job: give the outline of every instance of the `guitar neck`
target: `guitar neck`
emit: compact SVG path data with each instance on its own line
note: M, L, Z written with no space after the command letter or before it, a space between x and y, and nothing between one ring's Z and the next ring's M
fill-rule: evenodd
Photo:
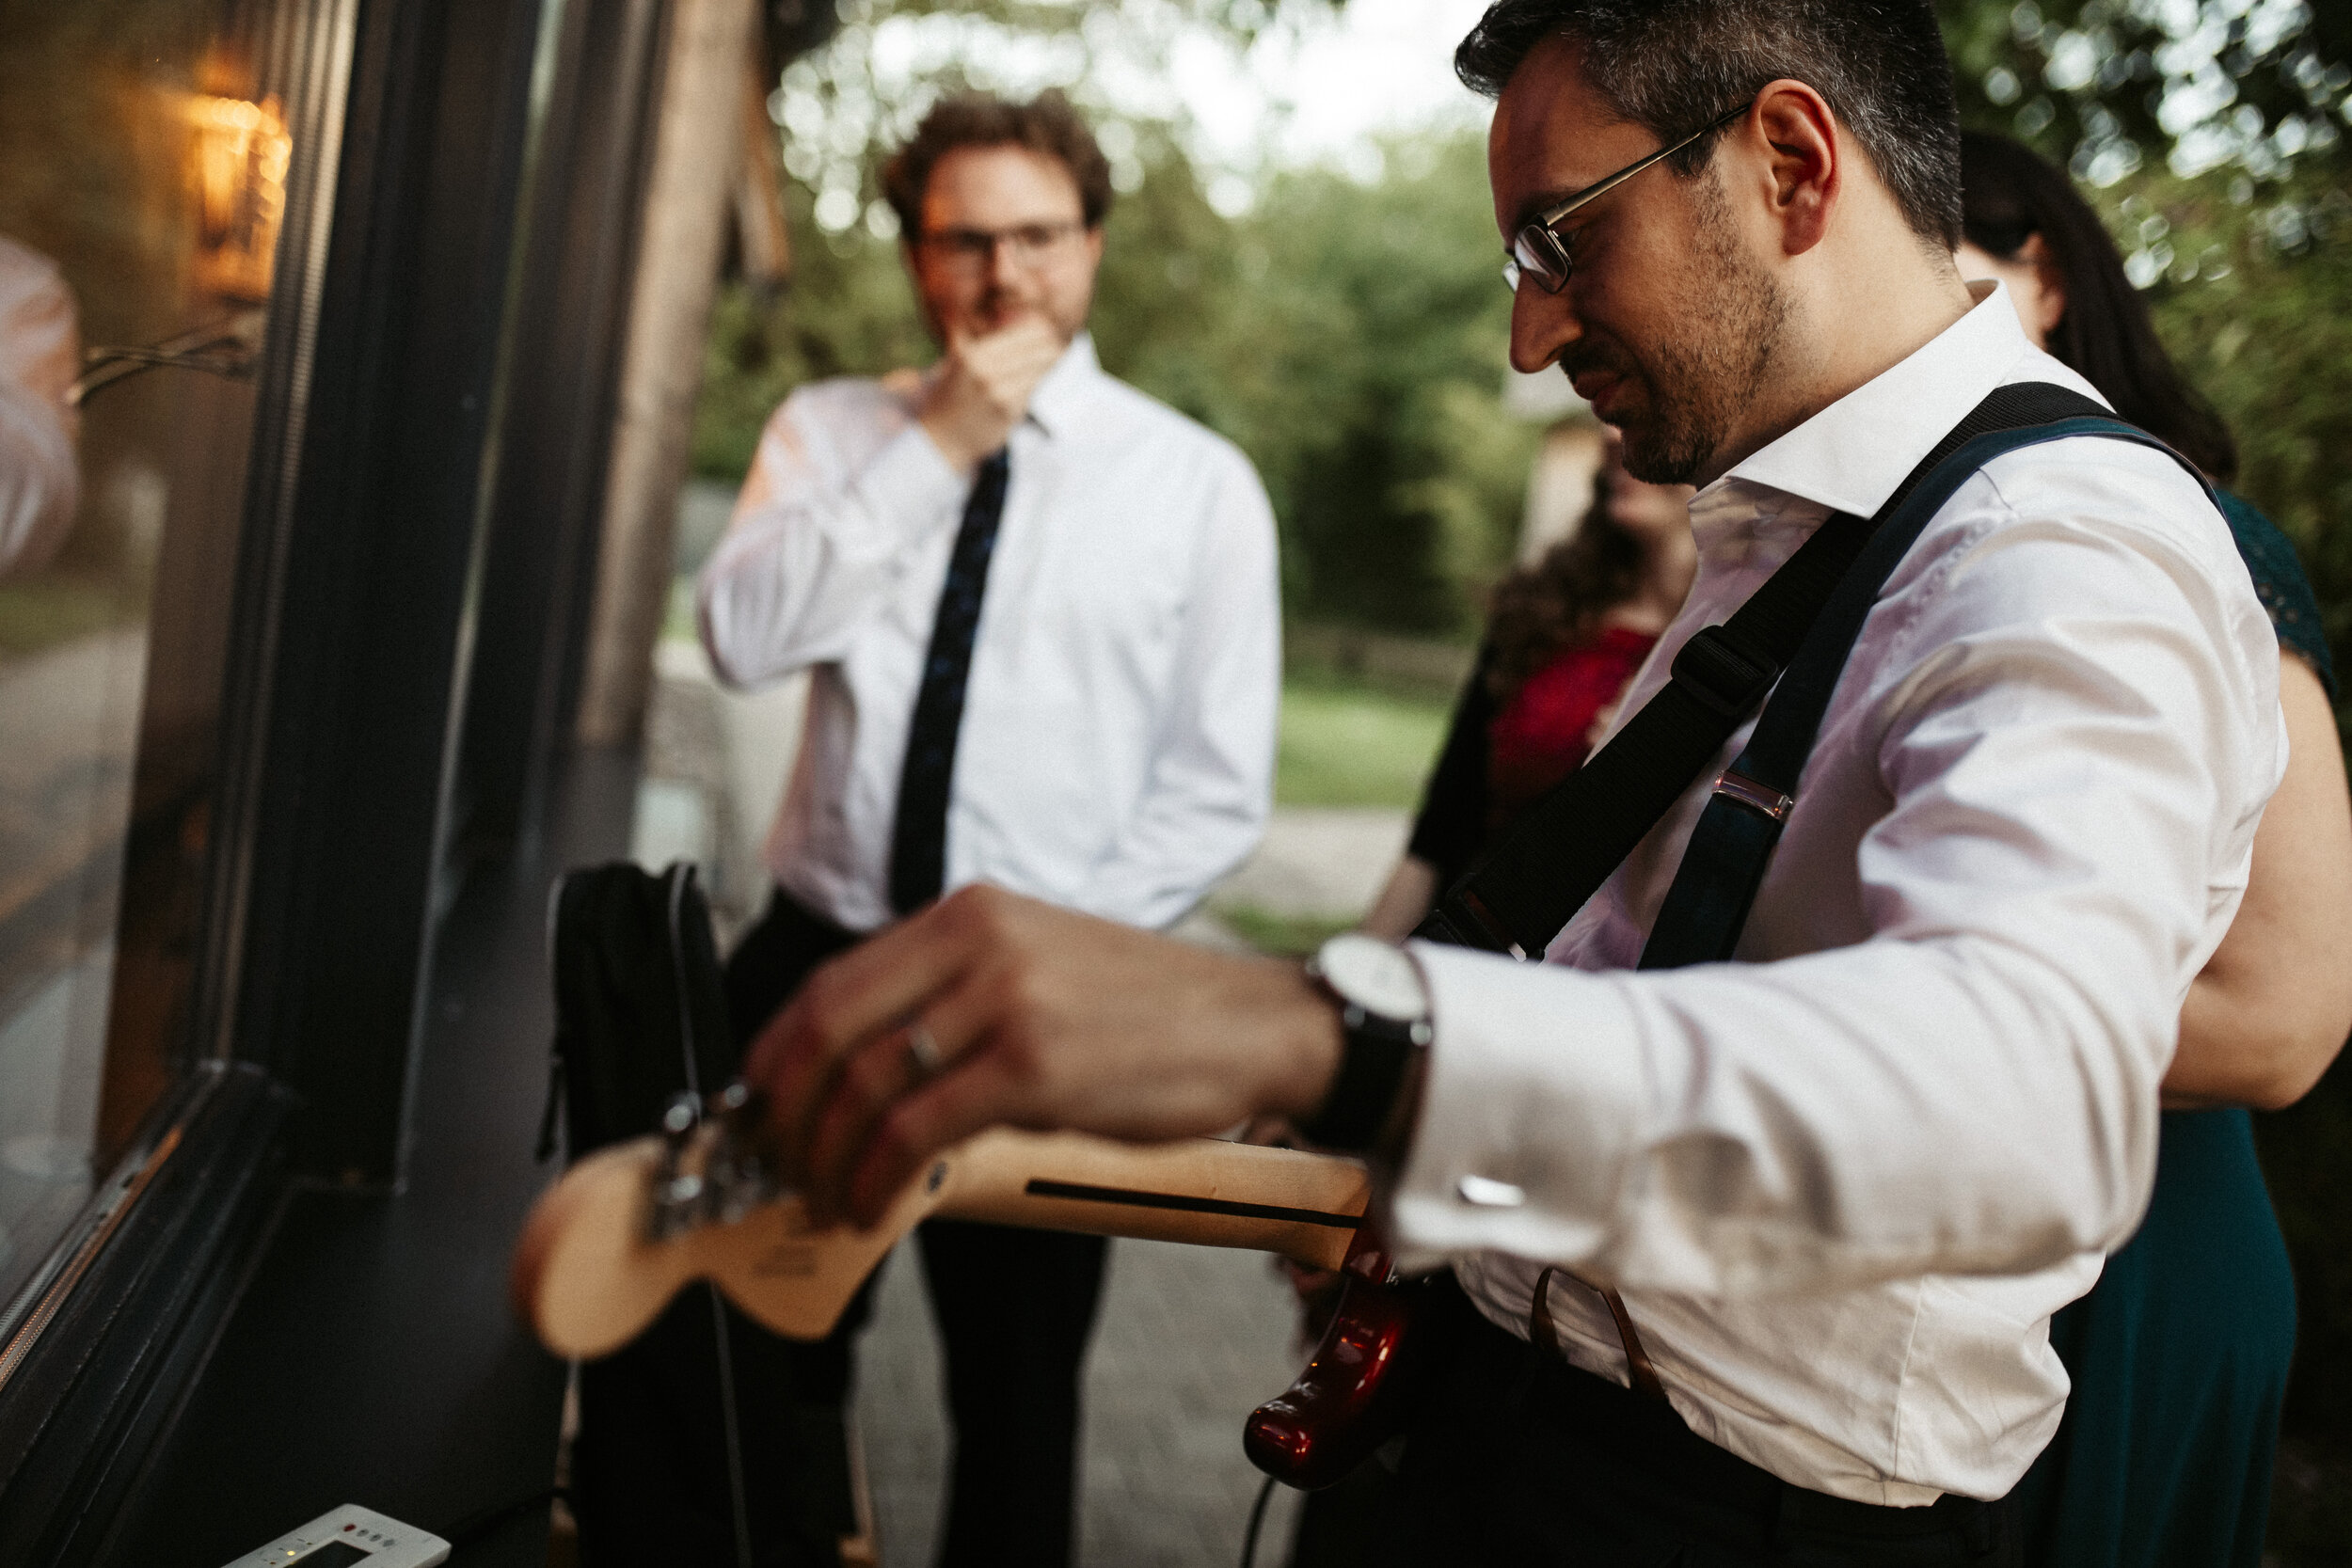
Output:
M653 1191L672 1166L660 1141L649 1137L585 1156L536 1206L516 1250L512 1286L518 1307L549 1348L568 1357L606 1354L641 1332L688 1280L708 1277L768 1329L799 1338L822 1337L897 1240L932 1215L1033 1227L1271 1251L1313 1267L1341 1266L1370 1198L1365 1168L1345 1159L1205 1139L1139 1148L1071 1133L1037 1134L996 1129L943 1152L872 1229L811 1226L803 1203L791 1194L769 1199L734 1220L702 1222L675 1234L652 1234Z
M1207 1138L1140 1148L1076 1134L1033 1134L1000 1130L982 1134L962 1148L933 1212L947 1217L1034 1227L1275 1252L1310 1266L1335 1268L1343 1261L1370 1197L1370 1178L1361 1165L1341 1159Z

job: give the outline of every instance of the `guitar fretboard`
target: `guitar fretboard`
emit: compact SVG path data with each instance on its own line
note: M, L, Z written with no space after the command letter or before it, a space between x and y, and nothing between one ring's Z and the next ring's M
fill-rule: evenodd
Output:
M1029 1180L1023 1189L1027 1196L1295 1224L1304 1224L1353 1231L1362 1223L1361 1216L1305 1209L1248 1203L1208 1197L1089 1185L1043 1180Z

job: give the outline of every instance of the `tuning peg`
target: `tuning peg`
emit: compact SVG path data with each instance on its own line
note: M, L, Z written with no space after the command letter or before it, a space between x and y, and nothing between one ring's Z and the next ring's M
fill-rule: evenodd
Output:
M715 1189L713 1205L717 1217L727 1224L739 1221L755 1206L775 1196L779 1189L773 1166L769 1159L759 1095L739 1079L712 1097L708 1111L721 1129L707 1166Z
M707 1183L702 1173L681 1168L694 1132L702 1118L702 1101L689 1091L674 1095L662 1111L658 1127L663 1144L660 1163L652 1176L652 1202L648 1217L649 1229L656 1238L670 1238L694 1227L703 1217Z

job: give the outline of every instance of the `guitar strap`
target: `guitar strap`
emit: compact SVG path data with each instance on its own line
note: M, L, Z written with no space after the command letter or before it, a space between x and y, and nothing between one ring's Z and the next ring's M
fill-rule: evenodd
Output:
M2112 419L2096 403L2055 384L2027 382L1996 388L1924 457L1874 517L1836 513L1722 625L1702 628L1678 651L1666 684L1596 754L1543 797L1449 890L1414 935L1422 940L1536 958L1672 806L1763 701L1873 535L1929 477L1978 436L2080 417ZM1866 611L1884 573L1867 586ZM1970 468L1941 488L1947 497Z
M1647 971L1731 958L1831 697L1881 588L1936 513L1967 478L1995 457L2025 447L2077 436L2098 436L2142 444L2173 456L2204 486L2202 475L2163 442L2118 420L2087 399L2050 388L2083 410L2075 417L1974 436L1915 486L1875 531L1825 606L1767 703L1742 752L1724 772L1701 816L1644 949L1639 967Z
M1535 958L1679 798L1759 704L1765 706L1746 747L1718 779L1641 957L1643 970L1729 959L1789 809L1822 717L1864 623L1886 579L1951 494L1993 457L2026 446L2084 435L2128 440L2177 454L2081 394L2051 384L2028 382L1996 388L1926 455L1872 518L1835 513L1724 625L1701 629L1677 656L1668 683L1592 759L1546 795L1446 895L1415 935L1422 939ZM1619 1293L1603 1289L1637 1392L1663 1401L1665 1392Z

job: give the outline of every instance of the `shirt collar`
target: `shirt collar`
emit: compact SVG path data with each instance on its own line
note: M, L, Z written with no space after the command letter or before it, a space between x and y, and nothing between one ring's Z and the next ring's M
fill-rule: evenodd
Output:
M1976 304L1959 321L1905 358L1739 463L1701 495L1736 481L1786 493L1864 517L1875 514L1938 441L1995 388L2009 379L2026 357L2043 358L2026 337L2004 285L1971 283ZM2088 386L2054 360L2045 360L2034 374L2088 391Z
M1070 426L1092 393L1096 383L1104 377L1089 332L1083 331L1074 338L1061 357L1041 381L1031 395L1028 416L1049 438Z

